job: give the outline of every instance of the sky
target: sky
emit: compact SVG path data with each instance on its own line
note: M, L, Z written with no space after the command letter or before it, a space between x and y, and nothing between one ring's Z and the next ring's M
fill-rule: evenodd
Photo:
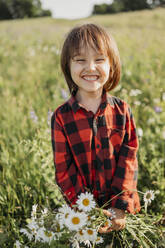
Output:
M43 10L44 9L50 9L54 18L58 18L75 19L83 18L89 16L92 12L94 4L109 3L113 2L111 1L113 0L41 0Z

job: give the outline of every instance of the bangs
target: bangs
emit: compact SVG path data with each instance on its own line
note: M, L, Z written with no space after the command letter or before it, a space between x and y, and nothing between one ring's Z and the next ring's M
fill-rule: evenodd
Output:
M70 40L70 46L69 50L70 58L72 58L75 54L79 54L82 47L88 49L89 47L93 49L97 52L108 55L107 54L107 50L108 50L106 45L107 43L105 38L103 34L95 27L88 26L90 27L83 29L79 29L71 35Z

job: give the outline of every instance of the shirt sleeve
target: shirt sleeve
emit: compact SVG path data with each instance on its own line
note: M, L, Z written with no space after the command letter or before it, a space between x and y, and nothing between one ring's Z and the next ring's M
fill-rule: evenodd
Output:
M71 206L76 203L77 197L80 193L84 192L83 184L81 176L75 164L67 139L65 135L64 130L57 115L56 116L56 112L54 112L54 113L51 120L51 132L52 144L54 161L55 169L55 179L58 186L64 198L70 206Z
M138 143L138 139L136 133L136 129L135 124L132 113L129 106L126 105L126 119L125 134L123 142L119 152L119 157L115 173L113 179L111 187L112 193L111 202L111 206L119 209L126 210L130 213L135 213L140 211L140 206L139 197L137 191L137 186L138 164L137 157Z

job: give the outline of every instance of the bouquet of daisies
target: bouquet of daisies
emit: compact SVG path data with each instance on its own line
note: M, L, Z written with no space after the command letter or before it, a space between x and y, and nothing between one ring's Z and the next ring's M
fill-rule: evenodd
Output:
M103 209L97 207L92 194L88 192L82 193L78 197L78 199L74 208L70 208L67 204L62 205L57 211L50 211L46 208L37 213L37 205L33 205L31 214L31 218L25 228L21 228L20 232L26 238L24 239L21 234L20 239L16 241L15 245L17 248L40 247L55 247L62 248L71 247L75 248L86 247L92 248L93 247L142 247L157 247L153 242L160 241L160 235L163 241L163 231L158 227L161 217L155 217L147 215L147 206L154 199L154 195L153 191L147 191L144 195L145 208L144 214L131 215L130 213L127 217L127 221L126 228L121 231L114 231L107 235L108 234L101 235L99 232L99 228L106 225L111 226L112 219L116 217L114 209L109 208L108 210L111 214L109 218L103 213ZM26 245L24 245L24 240L27 240Z

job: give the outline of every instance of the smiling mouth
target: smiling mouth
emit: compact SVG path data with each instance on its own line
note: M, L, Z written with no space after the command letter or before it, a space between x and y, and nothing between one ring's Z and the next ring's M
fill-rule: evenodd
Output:
M88 81L94 81L98 80L99 76L83 76L82 78Z

